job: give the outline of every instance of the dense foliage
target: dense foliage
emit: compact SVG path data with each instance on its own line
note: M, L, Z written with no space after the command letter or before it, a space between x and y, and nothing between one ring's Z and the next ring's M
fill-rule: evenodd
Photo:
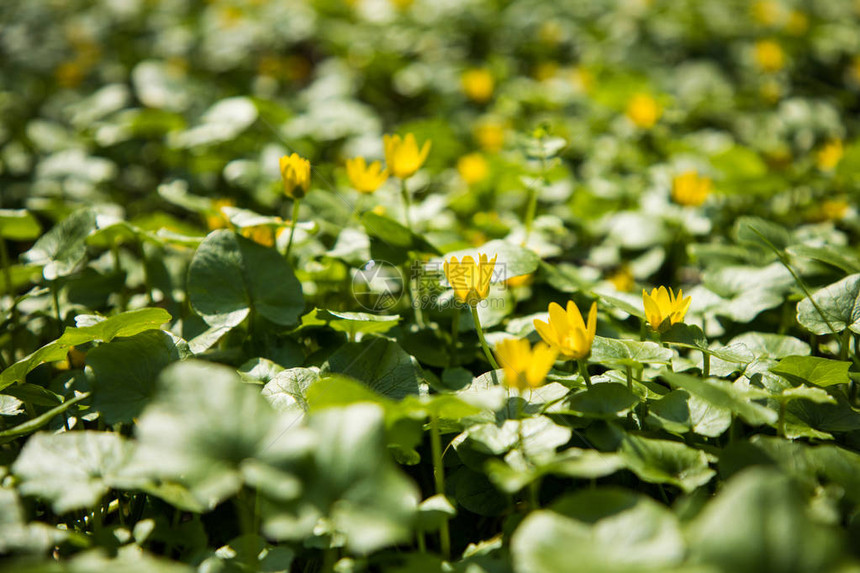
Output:
M0 11L0 568L14 572L457 571L470 573L860 571L860 249L860 125L860 4L851 0L575 0L65 0L6 0Z

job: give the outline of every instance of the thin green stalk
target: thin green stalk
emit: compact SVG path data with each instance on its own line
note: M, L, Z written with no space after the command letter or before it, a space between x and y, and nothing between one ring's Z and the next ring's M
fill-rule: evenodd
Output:
M835 335L837 331L812 296L812 294L803 281L790 265L784 253L780 250L756 228L750 227L759 237L776 255L781 264L787 269L822 319L827 325L831 332Z
M587 388L592 388L592 383L588 371L588 367L586 359L581 359L577 361L579 368L579 370L586 384Z
M777 432L779 437L784 438L786 437L785 418L786 410L786 401L779 401L779 408L777 428Z
M401 192L404 208L404 218L405 224L408 229L413 230L410 215L411 201L409 192L406 181L405 179L401 179Z
M710 373L710 354L702 350L703 358L703 366L702 373L705 378L709 377Z
M626 368L626 372L627 386L629 391L632 392L633 390L633 383L632 366L627 364Z
M847 361L849 356L850 344L850 340L851 332L847 328L842 332L842 336L840 342L840 360Z
M418 548L420 553L425 554L426 552L426 542L424 533L421 529L416 533Z
M57 285L57 281L53 280L50 284L50 288L52 295L55 313L55 317L57 322L58 334L58 339L62 334L63 329L62 324L62 318L60 305L59 298L59 288Z
M444 468L442 455L441 440L438 418L435 414L431 414L430 420L431 440L431 446L433 465L433 470L436 493L441 495L445 495L445 487ZM450 534L447 520L443 520L440 530L440 546L443 558L447 560L450 558Z
M484 337L477 309L477 305L470 305L473 319L478 336L483 350L490 364L494 370L498 370L499 366L489 348Z
M296 226L298 222L299 212L301 200L296 198L293 203L293 208L291 224L290 235L285 254L285 256L288 260L290 254L296 230Z

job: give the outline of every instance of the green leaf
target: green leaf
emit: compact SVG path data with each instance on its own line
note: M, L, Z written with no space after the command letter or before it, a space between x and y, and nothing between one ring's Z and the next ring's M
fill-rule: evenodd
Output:
M437 248L431 244L421 236L389 217L375 213L371 211L367 211L361 215L361 222L367 233L372 238L371 245L371 251L376 258L380 258L392 264L399 264L406 260L406 254L410 251L435 254L440 254Z
M88 235L96 230L96 213L90 209L83 209L72 214L60 222L38 239L31 249L22 255L22 259L28 264L43 266L43 277L49 281L72 274L86 257L86 245L85 241Z
M336 531L345 536L348 550L361 554L366 554L385 546L408 540L411 535L411 525L416 513L419 498L417 488L395 467L389 457L385 444L382 408L372 404L358 404L343 408L332 408L311 414L308 426L317 434L317 444L314 450L316 473L309 496L317 495L331 501L325 505L331 508L329 517Z
M108 343L100 345L87 353L86 361L93 371L93 406L102 416L105 423L110 425L120 422L130 422L139 415L154 396L156 389L156 380L161 371L170 363L191 356L184 342L178 345L176 339L164 331L149 330L130 337L119 337Z
M807 355L811 352L808 344L794 337L790 336L761 332L747 332L731 339L728 347L740 345L744 346L758 359L770 358L775 359L780 359L790 355Z
M444 494L437 494L426 499L419 504L418 509L417 527L422 531L435 531L439 529L444 522L449 520L456 516L456 509Z
M810 356L789 356L782 359L776 366L771 368L770 371L783 377L796 385L806 383L822 387L826 387L838 384L846 384L850 382L848 372L852 362L834 360Z
M623 438L620 453L627 467L643 480L652 483L665 483L677 486L688 493L709 482L717 473L709 467L707 455L702 451L674 441L652 439L628 435Z
M841 270L848 274L860 273L860 258L855 251L849 248L827 243L827 246L815 246L803 244L790 246L787 251L795 257L803 257L828 264Z
M538 573L605 573L644 571L672 571L684 558L684 542L677 518L665 507L645 496L624 490L613 488L581 491L563 497L552 505L552 511L544 509L530 513L517 528L511 540L511 552L515 571Z
M275 375L263 388L261 393L277 411L284 412L306 411L308 407L305 396L310 386L320 379L318 370L298 367L285 370Z
M42 228L38 221L30 212L25 209L0 209L0 239L8 239L16 241L23 241L35 239L41 234Z
M774 573L803 573L815 571L831 571L844 552L840 537L835 531L812 520L807 513L803 495L788 477L773 469L750 468L730 479L711 502L706 505L687 530L691 554L694 561L715 565L719 570L740 573L758 573L765 570Z
M321 369L321 374L336 373L352 377L362 382L375 392L390 398L401 399L410 394L418 394L418 385L421 380L418 366L413 357L402 350L395 342L381 338L367 338L358 343L347 343L330 356Z
M76 318L79 324L85 324L86 326L67 328L60 338L44 346L0 373L0 390L24 378L29 372L42 363L64 359L69 349L74 346L97 340L108 342L118 336L132 336L144 331L158 328L171 319L170 313L161 308L145 308L126 312L107 318L90 315L82 315Z
M137 428L139 446L133 463L143 475L185 484L203 505L210 508L237 492L242 485L241 466L243 461L259 457L273 445L273 438L268 436L275 426L276 414L254 386L242 383L234 369L195 360L187 360L169 365L158 378L159 392L140 417Z
M58 434L36 434L28 440L12 468L13 473L21 480L20 490L22 494L39 496L51 502L53 510L60 514L77 509L91 508L96 505L104 494L112 487L121 487L125 482L122 475L131 454L131 443L114 433L90 431L78 431Z
M819 290L810 297L805 298L797 305L797 319L800 324L812 333L820 335L842 332L847 328L856 333L860 333L860 274L854 274Z
M650 401L647 421L672 433L683 434L691 431L697 434L708 437L717 437L723 434L731 425L731 411L726 408L720 408L684 390L673 390L658 400Z
M746 243L758 245L763 247L769 251L772 251L771 245L779 250L784 250L791 242L791 237L789 232L782 226L772 222L756 217L743 216L736 220L733 232L738 242L742 244Z
M623 385L614 383L600 383L575 394L568 399L568 408L576 414L588 417L607 419L612 419L624 416L639 402L638 398Z
M265 247L228 230L220 230L209 234L196 251L189 268L188 279L188 295L193 308L212 327L226 326L234 327L242 322L252 311L278 325L289 326L295 324L303 309L304 303L301 287L286 259L273 249Z
M378 315L366 313L335 311L317 308L302 317L301 326L309 326L326 325L337 331L346 333L352 337L358 333L385 333L398 324L401 319L400 315Z
M56 416L64 412L74 405L90 397L91 393L87 392L70 399L51 409L19 425L0 432L0 443L5 443L33 432L48 424Z
M521 246L502 240L493 240L478 248L465 249L446 253L443 258L430 261L437 264L441 267L443 260L449 260L452 256L460 260L465 256L471 256L475 261L479 261L479 254L486 254L489 260L497 254L492 280L495 283L503 282L510 278L533 273L537 270L540 260L539 256L532 251Z
M653 342L644 342L631 340L613 339L596 336L592 348L591 361L613 367L639 367L649 363L668 364L672 357L672 351Z
M823 389L804 385L786 389L777 396L777 399L788 402L792 400L801 399L807 400L819 404L837 404L837 400Z
M703 379L696 377L664 371L660 375L673 386L681 388L718 408L729 410L751 425L774 424L777 420L777 412L752 401L754 399L764 398L766 394L758 394L744 391L729 383L711 379Z

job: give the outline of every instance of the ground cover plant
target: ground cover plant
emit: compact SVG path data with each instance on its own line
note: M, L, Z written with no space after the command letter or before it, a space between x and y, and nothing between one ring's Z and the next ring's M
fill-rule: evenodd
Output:
M452 571L469 572L860 572L860 406L857 394L860 352L860 137L860 4L853 1L489 0L208 0L10 0L0 7L0 544L0 570L17 572Z

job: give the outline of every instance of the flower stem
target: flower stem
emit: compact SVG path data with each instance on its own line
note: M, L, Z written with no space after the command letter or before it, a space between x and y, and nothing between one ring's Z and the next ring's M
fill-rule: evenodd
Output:
M591 388L592 384L588 371L588 367L586 359L581 359L577 361L581 375L582 375L586 385L586 387Z
M472 305L470 306L475 327L483 350L490 364L494 370L498 370L499 366L492 354L486 342L482 329L477 309L477 305Z
M404 219L406 227L412 230L412 225L410 217L410 213L411 203L410 196L406 181L405 179L401 179L401 193L403 201L404 207Z
M632 366L628 364L626 367L626 372L627 386L629 391L632 392L633 390L633 385Z
M434 481L437 494L441 495L445 495L445 489L444 468L442 455L441 440L438 418L435 414L431 414L430 419L431 441L431 446L433 465ZM450 559L450 534L447 520L443 520L440 529L440 548L444 559Z
M710 356L708 352L702 351L703 357L703 364L702 373L705 378L709 377L710 373Z
M292 216L290 234L285 254L285 258L289 258L294 238L299 215L300 203L300 199L294 199Z

